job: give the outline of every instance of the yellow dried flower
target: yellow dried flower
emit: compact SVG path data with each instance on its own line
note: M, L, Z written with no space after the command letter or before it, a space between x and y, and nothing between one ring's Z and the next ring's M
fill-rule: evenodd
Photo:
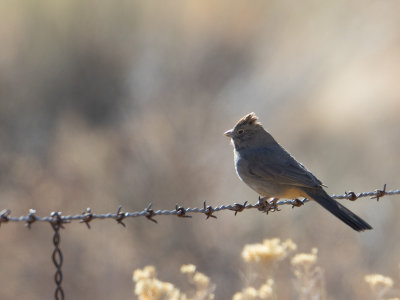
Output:
M297 291L298 299L302 300L307 299L319 299L323 298L324 292L324 285L323 272L321 268L316 265L317 261L317 255L318 251L317 248L313 248L310 253L300 253L295 255L291 260L295 277L294 285Z
M232 300L244 300L243 295L241 292L238 292L233 295Z
M253 287L248 287L245 289L240 293L236 293L233 298L233 300L243 299L244 300L250 300L255 299L258 295L258 291Z
M364 277L365 281L369 284L372 289L381 288L381 287L386 288L390 288L393 286L393 282L392 278L378 274L369 274L371 275L367 275Z
M288 239L283 243L284 247L285 247L290 250L293 251L295 251L297 249L297 245L290 239Z
M199 288L207 288L209 285L210 281L209 277L208 277L202 273L198 272L197 271L193 277L194 284L195 283L198 287Z
M195 285L196 287L194 298L190 298L193 299L197 299L210 300L214 299L214 295L212 292L214 288L211 284L210 282L210 278L205 275L205 274L198 272L196 272L196 266L192 264L187 264L189 265L182 265L180 270L182 274L187 274L189 282ZM184 300L183 298L180 300Z
M135 289L135 293L138 297L138 298L142 300L153 299L159 299L161 296L161 290L158 283L151 279L146 279L138 282L137 283Z
M279 238L275 238L271 239L265 239L262 244L249 244L245 246L242 252L242 258L247 262L260 262L267 263L271 261L284 259L287 255L289 251L295 250L297 247L289 238L286 242L281 242Z
M156 277L156 271L154 266L147 266L143 269L138 269L134 271L133 275L133 279L136 283L135 288L135 293L138 297L139 300L157 300L161 299L176 300L182 300L186 299L186 295L182 294L173 284L166 282L159 281Z
M292 266L294 266L305 265L310 266L316 263L317 259L317 255L318 251L316 248L313 248L311 252L312 253L301 253L297 254L292 258L291 262Z
M144 279L136 283L135 292L139 300L148 300L169 299L169 300L176 299L182 299L180 292L173 284L167 282L163 282L157 279Z
M186 265L182 265L180 270L182 274L193 274L196 270L196 266L192 264L188 264Z
M383 299L386 293L391 289L393 285L393 282L392 278L378 274L369 274L364 277L365 280L369 285L372 291L377 299Z
M144 279L151 278L155 277L156 275L155 267L153 266L147 266L143 269L138 269L134 271L133 276L133 281L137 282Z
M257 297L258 295L258 294L257 290L253 287L249 287L247 288L243 291L243 292L246 297Z
M273 295L273 286L274 282L273 279L268 279L266 283L259 288L258 294L259 298L263 299L267 299L272 297Z

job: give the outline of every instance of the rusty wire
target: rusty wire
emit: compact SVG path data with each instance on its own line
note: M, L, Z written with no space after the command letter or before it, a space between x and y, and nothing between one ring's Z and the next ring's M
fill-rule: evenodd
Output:
M113 219L119 224L125 226L123 220L127 218L140 217L145 217L155 223L158 221L153 218L162 215L174 215L183 218L190 218L192 214L198 213L206 215L206 219L212 218L216 218L215 213L220 211L227 210L234 211L236 214L246 209L257 209L267 213L271 211L279 211L278 206L285 205L292 205L292 207L303 206L309 199L302 199L279 200L269 201L264 198L259 198L258 202L254 204L249 204L248 202L223 205L213 207L203 202L203 207L185 208L177 203L174 210L153 210L151 202L146 208L141 211L127 212L123 212L121 205L115 213L96 214L92 212L91 208L87 208L82 214L74 215L62 215L61 212L53 213L49 216L42 217L36 214L36 210L30 209L27 215L16 217L11 216L11 211L7 209L0 211L0 225L9 222L24 222L29 229L34 222L48 222L53 224L55 222L61 222L61 224L77 221L86 224L89 229L91 221L98 219ZM386 191L386 183L382 189L377 189L372 192L355 193L350 191L340 195L332 194L332 198L339 200L346 199L352 201L361 198L368 197L379 201L382 197L392 195L400 195L400 189Z

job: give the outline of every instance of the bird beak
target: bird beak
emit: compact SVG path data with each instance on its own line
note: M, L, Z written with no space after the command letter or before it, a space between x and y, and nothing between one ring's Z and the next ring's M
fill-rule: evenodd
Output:
M230 138L234 137L233 136L233 129L231 129L227 131L223 134L226 136Z

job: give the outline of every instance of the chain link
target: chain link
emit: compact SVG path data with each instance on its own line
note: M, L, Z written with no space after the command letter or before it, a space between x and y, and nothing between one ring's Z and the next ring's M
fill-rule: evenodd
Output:
M63 222L61 218L61 213L57 212L54 212L50 215L55 219L51 224L54 231L53 240L54 250L53 248L52 257L53 263L56 268L56 272L55 273L54 278L56 285L54 296L56 300L64 300L64 292L61 285L63 277L62 271L63 257L60 247L60 229L63 228L62 224Z

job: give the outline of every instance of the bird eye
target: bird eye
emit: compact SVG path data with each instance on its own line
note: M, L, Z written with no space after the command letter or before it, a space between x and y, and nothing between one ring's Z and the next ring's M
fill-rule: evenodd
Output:
M239 135L243 134L244 130L243 129L239 129L238 132Z

